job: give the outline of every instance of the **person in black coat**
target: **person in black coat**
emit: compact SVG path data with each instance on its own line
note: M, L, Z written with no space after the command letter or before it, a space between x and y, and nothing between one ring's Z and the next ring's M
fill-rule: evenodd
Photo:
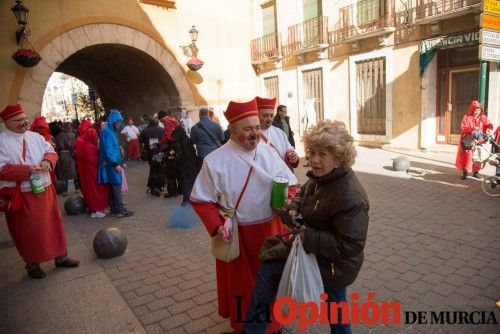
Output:
M163 129L158 124L158 119L152 117L148 119L148 126L140 133L140 141L144 148L150 169L147 186L151 194L155 196L160 196L161 192L165 186L165 176L163 171L164 167L163 160L163 153L161 150L159 143L163 136Z
M290 123L289 118L287 115L287 107L284 105L279 105L277 108L277 113L274 118L273 121L272 125L284 131L288 138L289 143L295 148L294 134L290 126Z
M312 168L307 173L309 180L303 185L294 199L281 214L282 221L287 225L297 227L295 218L302 216L303 226L298 235L302 240L305 251L316 255L321 275L324 290L328 295L328 302L340 303L347 301L347 287L355 281L363 263L365 245L367 236L369 217L369 203L367 195L362 185L351 168L355 161L356 153L352 138L343 122L324 120L307 131L303 138L304 144ZM286 259L277 259L262 263L247 314L247 323L244 329L245 333L266 333L267 322L258 322L266 317L261 305L271 305L275 297ZM350 324L330 324L332 333L351 333ZM338 319L342 319L341 308L338 308Z

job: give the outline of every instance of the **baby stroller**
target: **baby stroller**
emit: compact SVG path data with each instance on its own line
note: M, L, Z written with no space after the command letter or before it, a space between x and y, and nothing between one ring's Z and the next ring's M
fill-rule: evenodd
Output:
M495 197L500 196L500 153L494 153L486 149L483 145L478 144L473 147L473 161L480 162L483 164L483 168L487 163L496 167L496 175L487 177L484 178L482 182L482 188L485 193L489 196ZM490 142L492 146L494 152L500 152L500 146L494 141L492 137L486 135L486 142Z

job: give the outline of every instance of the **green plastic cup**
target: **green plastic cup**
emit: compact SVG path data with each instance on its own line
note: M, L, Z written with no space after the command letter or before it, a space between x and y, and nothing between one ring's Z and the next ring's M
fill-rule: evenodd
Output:
M282 177L277 177L273 179L272 186L271 203L271 207L274 209L282 208L285 206L286 200L288 196L288 188L289 184L287 179Z

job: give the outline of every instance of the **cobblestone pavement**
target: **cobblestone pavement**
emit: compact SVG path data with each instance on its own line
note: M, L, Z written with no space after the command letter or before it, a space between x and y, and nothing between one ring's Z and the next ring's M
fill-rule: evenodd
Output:
M370 223L364 265L356 282L349 288L349 292L358 292L363 302L369 292L375 292L377 301L400 300L404 311L495 311L496 319L500 322L500 313L494 302L500 299L500 199L488 197L483 193L477 180L460 180L458 173L449 162L452 156L417 154L410 157L412 168L409 173L392 171L392 159L400 154L383 150L359 147L358 160L354 168L367 191L371 202ZM64 217L70 243L84 245L78 254L83 261L81 275L103 271L147 333L217 333L230 330L226 321L218 316L215 286L214 261L209 251L209 241L204 228L199 225L189 229L169 229L168 217L179 208L180 197L173 199L156 198L145 193L147 165L141 162L133 162L128 169L129 193L125 196L128 207L136 212L132 218L93 220L84 215ZM0 257L9 263L0 266L1 289L6 296L0 303L0 314L7 318L14 314L4 308L12 306L9 297L37 289L31 281L24 279L22 264L13 248L0 249ZM490 325L412 325L357 325L353 327L354 333L499 333L499 327ZM109 226L117 226L127 234L129 243L125 256L108 260L96 260L91 251L93 237L98 230ZM329 333L325 326L313 326L308 331L312 333ZM298 168L297 175L304 182L305 168ZM292 325L286 332L299 333ZM50 275L44 280L58 280ZM2 328L0 315L0 333Z

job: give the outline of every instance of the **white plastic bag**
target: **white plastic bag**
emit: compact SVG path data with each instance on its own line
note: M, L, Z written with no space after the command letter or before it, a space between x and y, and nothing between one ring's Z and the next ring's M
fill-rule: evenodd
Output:
M315 254L307 254L304 249L300 237L296 235L282 274L277 293L277 298L282 297L290 297L294 299L296 303L303 302L315 302L318 306L321 301L320 294L324 292L324 288Z

